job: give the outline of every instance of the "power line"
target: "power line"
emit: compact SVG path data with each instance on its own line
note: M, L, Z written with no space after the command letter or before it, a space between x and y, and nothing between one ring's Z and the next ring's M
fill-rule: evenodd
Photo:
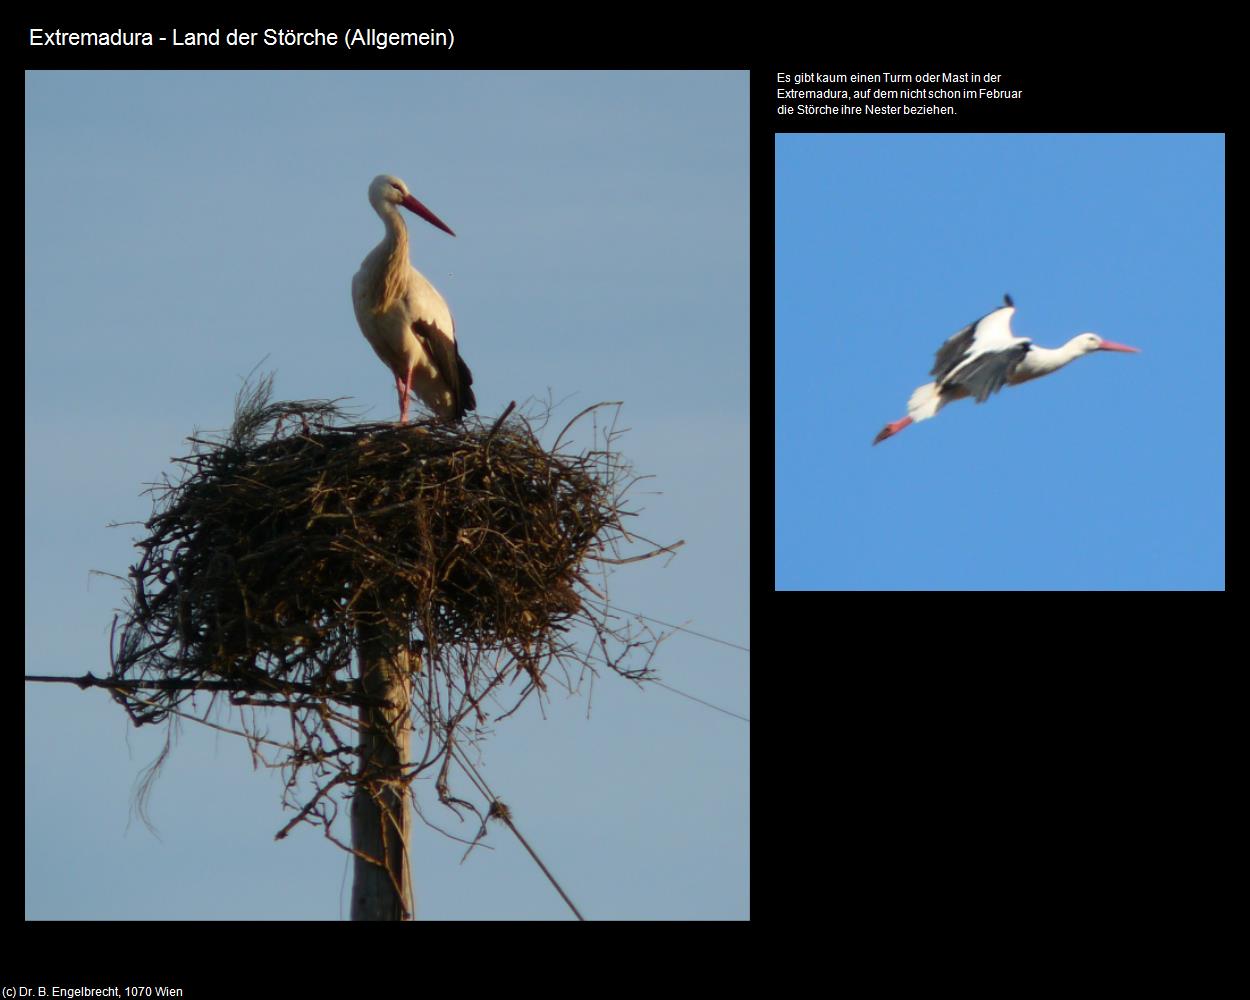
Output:
M467 760L458 746L449 742L448 751L451 756L466 773L482 795L491 803L478 839L485 833L487 819L494 818L503 822L516 837L578 920L585 921L584 917L550 871L514 824L510 809L494 795L481 774L473 764Z
M655 684L681 696L732 717L750 723L749 717L744 716L730 710L725 709L675 688L653 677L647 679L648 683Z
M695 631L686 627L667 622L613 605L614 609L623 613L661 625L665 627L681 631L749 653L751 649L743 645Z

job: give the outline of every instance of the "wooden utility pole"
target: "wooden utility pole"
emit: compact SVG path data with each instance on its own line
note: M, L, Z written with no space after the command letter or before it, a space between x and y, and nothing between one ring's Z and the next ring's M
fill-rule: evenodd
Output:
M402 779L403 765L410 760L410 656L406 636L399 636L385 626L360 622L356 630L362 694L386 700L392 708L361 706L360 772L371 776L357 785L351 804L352 842L356 852L351 909L351 920L405 920L414 916L408 849L410 829L407 788Z

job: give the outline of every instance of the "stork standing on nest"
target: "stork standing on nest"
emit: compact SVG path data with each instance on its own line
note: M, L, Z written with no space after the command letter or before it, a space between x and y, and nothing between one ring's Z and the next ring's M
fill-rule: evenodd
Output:
M400 423L406 422L410 394L415 393L435 414L448 421L457 421L476 406L471 372L459 354L452 315L443 297L409 261L407 229L397 207L402 206L452 236L454 232L409 192L405 183L392 175L379 175L369 184L369 203L385 223L386 236L367 256L352 281L353 306L361 330L380 359L393 373L399 398Z

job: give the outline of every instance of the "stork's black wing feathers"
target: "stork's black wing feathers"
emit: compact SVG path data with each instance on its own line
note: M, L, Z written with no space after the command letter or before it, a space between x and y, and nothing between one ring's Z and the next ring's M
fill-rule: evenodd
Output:
M1021 342L1001 351L983 353L957 372L951 380L941 385L944 391L956 388L962 388L975 398L978 403L986 401L991 394L1000 390L1027 354L1031 345L1027 342Z
M465 412L476 408L476 399L471 387L473 380L471 372L459 354L458 345L454 337L445 335L435 324L418 320L412 324L413 331L422 342L442 378L447 382L452 398L451 413L443 415L454 421L461 421Z
M934 365L930 373L939 384L967 357L971 350L976 328L981 320L977 320L951 336L936 353Z
M977 329L982 322L998 310L997 309L974 321L951 336L936 353L934 366L930 373L939 384L968 357L971 352ZM1004 294L1005 307L1012 308L1014 304L1009 294Z

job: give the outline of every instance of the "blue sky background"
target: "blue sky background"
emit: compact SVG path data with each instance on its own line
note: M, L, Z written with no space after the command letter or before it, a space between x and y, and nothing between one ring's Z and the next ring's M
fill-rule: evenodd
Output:
M227 427L240 379L264 359L280 398L351 397L372 420L396 417L392 381L359 332L350 306L350 277L384 232L365 195L375 173L394 172L459 234L456 240L409 218L413 261L449 299L484 420L548 391L558 401L555 428L594 401L624 399L622 448L643 474L638 531L658 541L687 540L677 558L623 567L610 581L614 604L749 646L748 191L746 73L69 73L26 76L26 562L26 673L104 674L112 612L123 600L117 583L89 571L127 572L141 527L108 528L109 522L144 521L152 510L141 490L168 471L192 431ZM340 918L348 915L349 858L309 827L273 842L292 814L280 808L280 775L255 770L241 740L187 724L150 801L160 840L130 816L133 785L162 745L155 726L136 731L105 692L26 684L25 913L28 918ZM748 914L748 725L654 686L642 691L608 674L576 699L559 692L501 724L479 763L526 836L589 918L745 918ZM464 847L417 823L413 859L419 918L569 918L567 910L522 848L499 828L461 865ZM749 716L748 654L681 633L662 645L657 663L665 683ZM471 837L440 805L426 781L420 796L430 819Z
M779 589L1217 589L1224 587L1224 141L1221 135L779 135L776 140L776 584ZM1015 298L1014 333L1054 348L1084 330L1142 349L1141 355L1094 353L1039 381L1006 389L982 405L964 400L873 448L870 442L884 424L904 416L911 391L928 380L935 352L950 334L1000 305L1005 291Z

